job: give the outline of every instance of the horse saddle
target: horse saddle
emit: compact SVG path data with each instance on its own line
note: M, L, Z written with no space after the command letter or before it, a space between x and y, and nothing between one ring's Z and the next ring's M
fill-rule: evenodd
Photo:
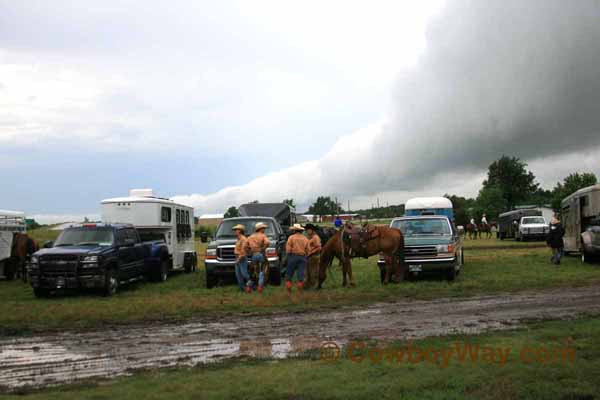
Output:
M368 257L366 249L369 241L379 237L380 233L376 226L370 225L366 225L359 227L349 224L344 227L343 239L349 250L350 256L353 257L359 256L364 258Z

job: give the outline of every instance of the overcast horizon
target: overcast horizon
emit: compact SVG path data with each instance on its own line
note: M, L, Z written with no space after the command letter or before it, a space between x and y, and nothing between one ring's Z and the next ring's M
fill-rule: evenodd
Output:
M162 2L114 1L86 3L0 0L0 179L4 182L0 209L22 210L45 224L97 217L101 199L127 195L131 188L153 188L156 193L196 207L196 214L221 212L247 201L278 201L293 197L302 212L320 195L336 196L354 209L368 208L379 198L381 204L400 204L411 196L452 194L475 197L490 163L504 154L524 159L542 187L549 189L572 171L600 173L600 47L600 3L592 0L566 4L560 0L377 2L362 5L343 2L210 2L178 1Z

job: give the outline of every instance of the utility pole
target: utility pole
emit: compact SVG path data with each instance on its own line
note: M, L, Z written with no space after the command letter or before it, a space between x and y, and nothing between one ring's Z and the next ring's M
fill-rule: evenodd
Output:
M380 204L378 196L377 199L377 208L380 208Z
M350 200L347 201L348 205L348 206L347 210L349 214L350 212Z

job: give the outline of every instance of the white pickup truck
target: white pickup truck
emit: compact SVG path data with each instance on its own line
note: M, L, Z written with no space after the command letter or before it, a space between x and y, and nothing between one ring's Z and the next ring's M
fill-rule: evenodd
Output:
M516 232L516 241L539 240L545 240L549 231L549 226L547 222L543 216L528 216L526 217L522 217L518 225L518 228Z

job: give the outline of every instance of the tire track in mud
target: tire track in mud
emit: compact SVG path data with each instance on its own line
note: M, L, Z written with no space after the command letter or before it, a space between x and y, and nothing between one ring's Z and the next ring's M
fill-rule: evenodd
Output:
M459 333L476 334L487 331L513 329L526 320L561 319L573 318L583 314L600 315L600 285L580 288L456 299L441 299L430 301L403 300L390 303L379 303L358 308L349 308L269 315L237 316L191 320L183 323L139 325L85 332L70 331L30 337L8 337L0 339L0 391L13 391L24 388L39 388L97 378L109 378L129 374L138 369L190 366L241 356L257 358L287 358L312 349L318 349L324 341L336 341L340 346L355 338L370 338L380 340L404 340Z

